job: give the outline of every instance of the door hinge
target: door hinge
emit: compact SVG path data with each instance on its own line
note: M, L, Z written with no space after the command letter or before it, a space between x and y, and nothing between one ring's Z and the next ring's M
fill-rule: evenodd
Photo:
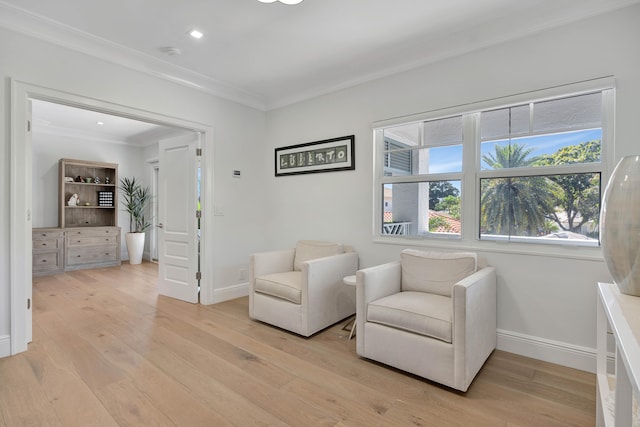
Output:
M196 148L196 155L197 157L201 157L202 155L202 148Z
M31 307L31 300L29 297L27 300L27 309L28 311Z
M202 214L201 210L197 210L196 213L195 217L197 218L201 218L201 212Z
M196 280L201 280L201 272L196 272Z
M31 132L31 121L29 120L27 120L27 132Z

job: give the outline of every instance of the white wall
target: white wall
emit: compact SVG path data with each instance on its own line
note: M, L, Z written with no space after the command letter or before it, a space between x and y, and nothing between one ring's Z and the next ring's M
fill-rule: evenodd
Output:
M636 5L619 11L447 60L326 96L269 112L267 148L261 167L271 172L266 184L270 200L268 228L269 246L276 247L292 246L298 238L321 238L353 244L360 255L361 268L397 258L402 246L372 243L372 186L373 146L371 125L375 121L496 98L614 74L617 82L615 158L640 152L638 143L637 104L640 97L640 51L636 43L640 38L640 6ZM599 252L585 257L580 250L557 249L558 256L518 254L513 246L505 245L497 247L473 241L463 244L473 246L484 260L498 268L498 324L501 348L587 369L594 369L596 281L611 281ZM356 134L356 171L273 178L273 148L341 136Z
M0 28L0 74L2 78L0 112L1 145L0 152L0 205L0 353L5 349L10 329L9 293L10 285L9 259L11 251L9 239L10 117L10 78L28 83L158 114L213 126L214 132L214 147L204 147L214 151L213 203L223 205L226 215L215 218L204 211L204 218L216 237L209 262L214 272L212 282L217 291L239 284L238 267L246 264L250 253L265 246L263 239L263 209L255 209L265 204L266 196L261 187L262 153L255 148L263 140L266 126L263 112L131 70L121 65L107 63L99 59ZM231 177L231 168L243 170L243 179L237 180ZM120 174L130 173L127 166Z

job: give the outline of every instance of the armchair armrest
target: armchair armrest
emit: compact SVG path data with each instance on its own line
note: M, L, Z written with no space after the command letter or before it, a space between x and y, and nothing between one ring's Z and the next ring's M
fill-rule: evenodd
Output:
M401 291L401 261L397 261L359 270L356 274L356 329L357 353L364 356L364 328L366 320L366 313L367 307L370 302Z
M338 283L340 287L344 286L343 281L343 277L355 274L358 268L358 254L354 252L349 252L327 257L319 258L306 261L302 264L302 276L303 274L302 288L303 296L307 291L310 296L321 292L322 287L329 286L334 283Z
M253 292L253 287L255 283L255 278L263 275L282 272L293 271L293 267L295 252L295 248L264 252L252 254L250 257L249 268L249 276L250 292Z
M453 315L453 333L452 340L455 351L455 382L465 390L490 353L496 348L497 342L496 326L497 328L496 272L494 267L485 267L465 278L453 286L452 293Z
M302 263L302 280L301 285L302 305L308 307L308 319L310 324L322 323L324 318L331 312L341 313L346 312L345 316L352 314L355 306L355 293L343 283L343 277L355 274L358 268L358 253L350 252L327 257L309 260ZM324 301L330 303L324 306L317 302Z

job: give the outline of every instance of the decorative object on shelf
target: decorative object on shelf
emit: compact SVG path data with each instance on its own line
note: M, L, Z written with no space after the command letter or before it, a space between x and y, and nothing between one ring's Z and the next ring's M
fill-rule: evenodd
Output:
M275 176L291 175L334 171L351 170L355 170L355 135L351 135L342 137L307 143L277 148L275 150Z
M130 264L141 264L145 238L145 232L152 224L145 215L151 198L149 187L143 187L137 182L135 177L130 179L125 177L120 180L120 189L122 193L124 210L129 214L129 231L125 236L129 259Z
M82 182L82 177L78 175L77 177L76 175L75 182Z
M113 204L114 198L114 193L111 191L98 191L98 206L103 207L112 207L115 205Z
M85 177L84 180L85 183L92 183L92 178L90 177Z
M65 176L64 181L68 183L69 182L74 182L74 178L72 177L66 177Z
M108 184L106 185L110 184L110 179L107 175L107 177L105 177L105 184Z
M635 296L640 296L640 155L625 156L619 161L604 192L600 217L600 236L604 259L608 269L616 284L622 293Z
M80 202L78 194L73 194L69 199L67 203L69 207L70 206L78 206Z
M94 183L96 184L100 184L100 179L97 175L94 179Z

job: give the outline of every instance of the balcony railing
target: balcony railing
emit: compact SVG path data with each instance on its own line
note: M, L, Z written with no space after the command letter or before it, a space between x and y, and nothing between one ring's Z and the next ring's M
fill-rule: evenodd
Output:
M383 235L408 235L410 227L411 222L394 222L390 223L383 223L383 227L382 232Z

